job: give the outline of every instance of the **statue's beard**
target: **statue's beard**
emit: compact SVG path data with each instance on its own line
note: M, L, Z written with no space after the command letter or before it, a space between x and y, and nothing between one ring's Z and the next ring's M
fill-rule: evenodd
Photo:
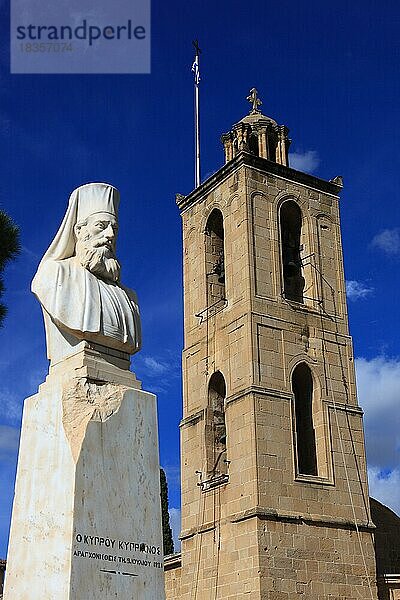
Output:
M95 275L107 281L118 282L120 278L120 265L112 249L106 245L94 246L91 240L77 242L76 249L76 255L81 265Z

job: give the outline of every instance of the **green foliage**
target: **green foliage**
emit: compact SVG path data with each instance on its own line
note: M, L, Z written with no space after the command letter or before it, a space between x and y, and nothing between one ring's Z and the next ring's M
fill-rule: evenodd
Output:
M19 230L12 220L7 214L0 210L0 298L5 290L2 274L8 262L16 257L20 251L20 243ZM2 325L6 312L6 308L4 304L0 302L0 326Z
M162 517L163 537L163 541L164 555L168 555L173 554L174 550L174 546L173 541L172 532L170 524L168 508L168 487L166 477L164 470L160 467L160 479L161 497Z

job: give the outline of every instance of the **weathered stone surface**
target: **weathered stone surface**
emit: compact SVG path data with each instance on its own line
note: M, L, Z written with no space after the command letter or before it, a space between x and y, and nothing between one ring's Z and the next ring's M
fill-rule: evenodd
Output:
M156 405L156 397L139 389L106 381L100 382L86 377L61 377L58 370L41 386L38 394L27 399L25 403L6 577L5 600L92 600L116 598L130 600L163 600L164 592Z

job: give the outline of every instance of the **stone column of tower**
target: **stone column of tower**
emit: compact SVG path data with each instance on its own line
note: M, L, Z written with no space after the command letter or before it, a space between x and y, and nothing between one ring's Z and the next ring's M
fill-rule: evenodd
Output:
M260 113L257 106L223 137L227 163L188 196L177 198L183 223L184 301L184 401L181 431L182 493L181 566L167 572L167 597L191 600L240 599L287 600L295 598L376 599L373 529L369 507L362 416L356 394L352 343L349 334L343 270L339 209L340 177L328 182L287 167L288 130Z

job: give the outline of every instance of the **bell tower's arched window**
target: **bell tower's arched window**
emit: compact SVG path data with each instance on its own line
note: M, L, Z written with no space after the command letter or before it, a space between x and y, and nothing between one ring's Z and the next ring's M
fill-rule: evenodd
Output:
M224 238L223 217L221 211L214 208L208 218L205 232L206 238L206 266L207 288L207 303L208 307L214 305L219 301L225 299L225 267L224 244Z
M285 298L298 302L303 303L303 293L305 282L302 272L302 266L300 254L301 248L301 236L302 218L301 211L296 202L290 200L283 203L280 212L280 227L281 251L283 278L283 291Z
M313 377L310 369L305 363L301 363L295 368L292 378L292 388L294 396L295 429L297 460L297 469L299 474L304 475L318 475L317 462L316 438L313 419Z
M224 405L226 394L226 389L225 380L221 372L217 371L210 378L208 389L208 402L206 424L206 439L207 471L208 475L212 477L227 474L226 451L226 436L225 409Z

